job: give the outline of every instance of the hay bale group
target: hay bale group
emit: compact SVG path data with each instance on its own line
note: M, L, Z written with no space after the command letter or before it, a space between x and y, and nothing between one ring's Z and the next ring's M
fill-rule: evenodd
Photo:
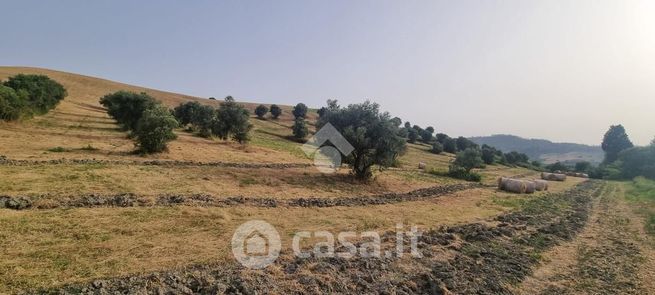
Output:
M565 181L567 176L566 174L556 173L551 173L543 172L541 173L541 177L543 180L554 181Z
M536 191L543 191L548 190L548 181L544 180L524 180L504 177L500 177L498 181L498 188L501 190L516 193L523 193L530 194Z
M585 178L589 178L588 174L584 173L574 172L566 172L566 175L573 177Z

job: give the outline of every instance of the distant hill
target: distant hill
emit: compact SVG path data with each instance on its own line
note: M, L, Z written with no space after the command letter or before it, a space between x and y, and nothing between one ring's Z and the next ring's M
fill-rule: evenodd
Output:
M600 146L594 146L572 143L555 143L548 140L540 139L527 139L512 135L491 135L493 136L471 137L470 139L480 145L485 144L495 147L505 152L515 151L527 154L532 160L539 160L545 163L553 163L558 161L567 162L571 162L588 161L594 163L602 162L604 154Z

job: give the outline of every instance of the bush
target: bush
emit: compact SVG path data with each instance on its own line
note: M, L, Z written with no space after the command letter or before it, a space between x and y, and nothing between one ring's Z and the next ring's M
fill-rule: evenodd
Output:
M167 147L168 142L176 138L176 136L173 132L173 129L177 127L178 123L174 116L170 113L169 109L162 105L158 105L145 110L136 125L136 129L134 131L136 141L136 145L140 152L145 153L152 153L164 151Z
M220 105L216 113L217 118L212 125L212 133L225 141L230 138L240 143L244 143L250 140L249 132L252 128L252 124L249 123L249 113L242 105L238 104L229 96Z
M317 130L329 123L335 127L353 147L353 151L344 158L344 162L350 164L355 177L362 179L369 179L372 175L371 167L377 165L381 170L394 164L398 156L405 151L405 140L398 135L398 129L388 113L380 113L378 104L367 101L361 104L352 104L345 108L339 107L336 103L329 105L327 110L317 123Z
M297 139L301 140L305 138L308 134L309 133L304 119L300 118L299 118L295 120L292 130L293 128L293 136Z
M432 146L431 152L435 154L441 154L444 150L443 145L441 143L437 142L434 142Z
M481 176L480 174L468 171L462 167L451 165L448 172L448 176L453 178L460 179L468 181L480 182L481 180Z
M0 84L0 120L9 121L19 120L23 116L28 116L29 112L26 107L26 99L23 97L19 97L15 90L9 87Z
M145 93L137 93L125 91L120 91L106 95L100 99L100 103L107 109L108 114L112 117L122 126L124 130L135 130L140 119L145 110L152 108L158 104L152 97Z
M282 109L278 106L276 104L272 104L270 108L270 112L272 116L273 119L278 119L278 118L282 113Z
M296 119L301 118L305 118L308 110L308 108L305 104L301 103L299 103L293 108L292 113Z
M266 114L269 110L267 109L269 108L262 104L256 107L255 112L255 114L259 117L257 118L263 119Z
M26 99L26 105L32 113L39 114L44 114L55 107L59 102L67 96L66 89L60 84L44 75L31 75L19 74L8 79L4 84L4 86L10 87L17 93L20 98Z
M615 166L621 170L621 177L624 179L631 179L638 176L642 176L651 179L655 179L655 146L651 145L652 146L630 148L619 153Z

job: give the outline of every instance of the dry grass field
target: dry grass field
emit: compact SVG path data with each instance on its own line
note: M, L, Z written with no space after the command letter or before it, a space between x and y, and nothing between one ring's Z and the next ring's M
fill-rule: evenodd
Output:
M138 277L156 272L179 271L194 266L221 265L221 269L231 269L237 264L230 251L230 237L239 225L248 220L267 220L281 233L284 249L289 249L293 233L304 230L347 231L390 231L398 223L416 226L435 235L433 242L451 234L452 244L433 245L434 255L424 262L412 264L404 260L394 261L393 272L379 274L385 279L411 271L421 274L438 262L449 261L480 245L461 230L469 228L506 227L526 235L553 224L570 220L568 215L585 206L570 201L581 194L574 188L585 186L583 179L569 177L566 182L551 183L550 191L527 195L508 194L494 188L498 176L537 178L538 172L520 168L492 165L478 171L483 175L482 185L411 199L412 192L435 187L453 187L466 182L432 174L427 171L445 171L455 156L430 154L428 145L410 144L398 167L375 173L374 179L368 182L353 181L345 170L333 175L320 174L300 149L301 144L290 139L292 120L289 106L282 106L285 114L277 121L253 118L252 142L247 145L202 138L180 131L167 152L148 156L133 155L133 144L99 105L99 97L117 90L144 91L171 107L192 99L207 104L218 103L205 99L133 86L96 78L37 68L0 67L0 80L19 73L45 74L67 87L68 95L56 108L46 115L20 122L0 123L0 154L12 160L29 160L20 165L0 164L0 195L30 198L35 206L25 210L0 209L0 293L36 292L42 289L95 285L95 281L131 276ZM544 253L551 261L544 263L545 271L537 272L522 285L515 282L510 289L519 293L553 289L546 282L553 272L572 273L585 262L568 264L566 269L553 268L552 261L558 255L581 255L585 253L571 253L582 241L570 238L565 244ZM132 195L150 204L124 206L108 204L75 206L59 205L89 195L119 195ZM399 194L397 201L372 205L359 204L290 206L291 202L300 198L316 198L324 202L346 198L380 198L386 194ZM246 197L248 202L216 206L212 205L157 203L165 195L208 195L217 200ZM298 278L281 270L280 263L268 271L238 270L248 285L248 278L263 276L280 279L280 289L276 293L284 293L283 286L296 286ZM517 225L500 217L549 211L553 223ZM593 202L599 204L624 204L622 183L606 186ZM211 166L188 162L300 164L291 168ZM519 247L503 236L494 235L486 241L498 246ZM306 277L323 276L317 262L301 270ZM42 161L59 159L104 160L90 163L65 161L56 164ZM630 215L629 209L616 213L594 208L591 216L601 214ZM653 264L635 266L647 276ZM173 163L169 165L148 165L144 162L154 160ZM280 201L279 205L259 206L258 201ZM419 161L427 164L427 170L418 170ZM401 276L419 284L423 279ZM251 111L257 104L243 102ZM314 121L317 114L311 113L309 121ZM594 228L582 231L593 235ZM640 251L653 251L643 245Z

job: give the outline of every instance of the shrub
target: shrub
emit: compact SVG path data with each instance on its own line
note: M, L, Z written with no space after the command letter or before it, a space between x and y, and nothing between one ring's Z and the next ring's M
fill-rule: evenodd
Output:
M360 104L352 104L347 107L343 108L335 104L328 107L328 111L317 122L318 130L328 123L335 127L353 147L353 151L344 157L344 162L350 164L355 177L362 179L369 179L372 175L371 167L375 165L382 169L393 165L399 155L405 151L405 140L397 135L398 129L388 113L380 113L378 104L367 101Z
M293 108L292 113L296 119L301 118L305 118L308 110L308 108L305 104L301 103L299 103Z
M152 108L158 104L152 97L145 93L137 93L125 91L119 91L114 93L106 95L101 98L100 102L107 110L108 114L112 117L126 130L135 130L140 119L145 110Z
M481 180L481 176L480 174L468 171L461 167L453 165L449 166L449 170L447 175L453 178L460 179L468 181L480 182Z
M432 146L431 152L435 154L441 154L444 150L443 145L441 143L437 142L434 142Z
M26 104L33 113L38 114L44 114L54 107L63 99L67 96L66 89L60 84L44 75L31 75L19 74L8 79L4 84L4 85L13 89L17 93L24 93L18 96L26 99Z
M270 112L272 116L273 119L278 119L278 118L282 113L282 109L278 106L276 104L272 104L270 108Z
M267 109L269 108L262 104L256 107L255 112L255 114L261 119L263 119L266 114L269 110Z
M292 130L293 128L293 135L295 138L300 140L305 138L308 134L309 133L304 119L300 118L299 118L295 120Z
M164 151L167 147L168 142L176 138L173 129L177 127L178 123L174 116L170 113L169 109L162 105L158 105L145 110L136 125L136 129L134 131L136 141L136 145L140 152L145 153L152 153Z

